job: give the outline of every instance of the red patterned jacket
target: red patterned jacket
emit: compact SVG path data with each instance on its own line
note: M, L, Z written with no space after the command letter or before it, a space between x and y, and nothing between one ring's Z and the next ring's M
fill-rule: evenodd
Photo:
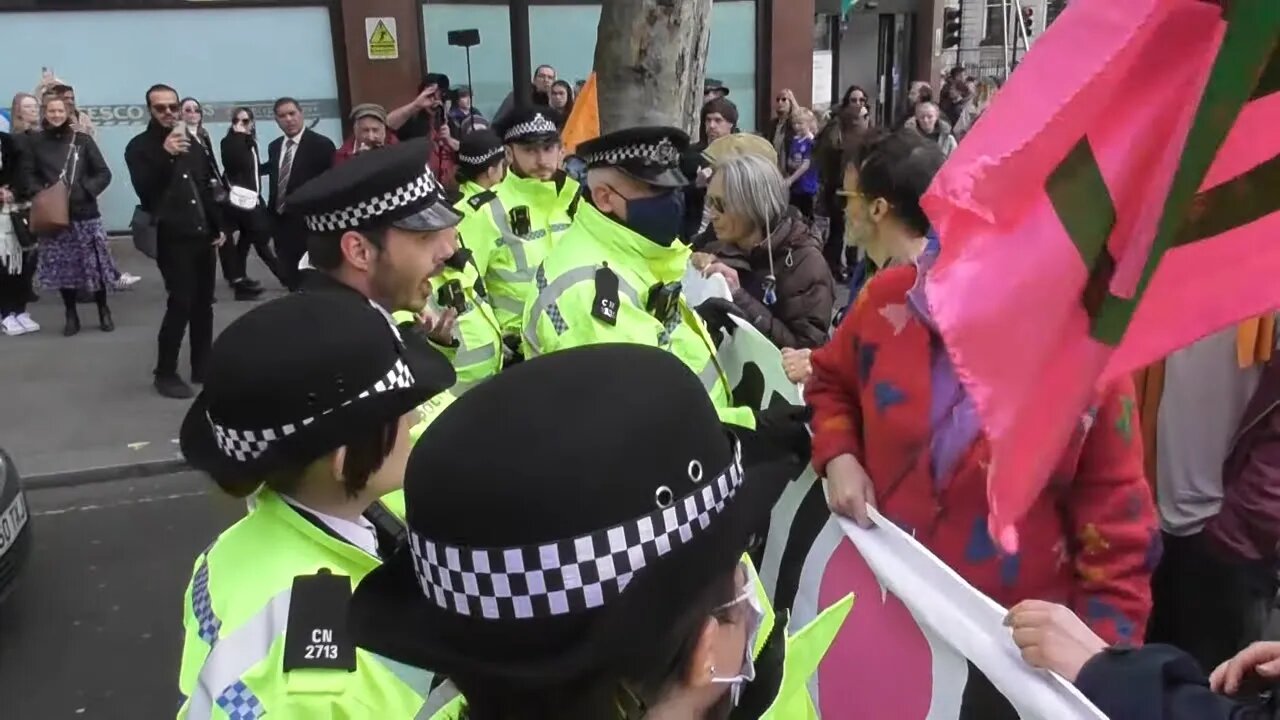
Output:
M832 459L844 453L855 455L872 478L879 511L915 537L975 587L1006 607L1025 599L1042 599L1068 605L1108 642L1141 642L1150 610L1150 576L1159 557L1159 533L1150 487L1144 478L1143 457L1132 380L1126 376L1101 392L1094 408L1085 414L1045 493L1019 525L1020 552L1004 557L987 534L988 505L985 487L990 450L981 432L939 483L931 472L931 345L936 339L920 317L905 311L904 302L918 275L915 266L890 268L873 277L831 341L812 355L813 374L805 395L813 410L813 465L821 472Z

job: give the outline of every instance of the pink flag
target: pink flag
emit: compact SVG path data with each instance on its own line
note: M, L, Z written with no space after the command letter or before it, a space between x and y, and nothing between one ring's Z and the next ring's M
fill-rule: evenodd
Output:
M1274 0L1232 0L1229 10L1207 0L1075 0L1041 38L936 179L923 204L941 237L941 254L928 280L928 300L956 368L979 410L993 453L988 489L993 533L1008 551L1016 547L1015 525L1039 494L1097 386L1233 323L1280 307L1280 132L1279 4Z

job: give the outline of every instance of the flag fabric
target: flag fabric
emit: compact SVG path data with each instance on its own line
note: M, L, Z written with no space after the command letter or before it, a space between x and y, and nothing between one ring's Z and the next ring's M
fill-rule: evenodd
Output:
M941 239L941 256L926 281L929 304L952 360L983 421L993 452L988 488L992 534L1008 552L1016 549L1016 523L1043 489L1057 457L1097 387L1219 329L1280 308L1280 193L1280 91L1280 4L1272 0L1234 0L1226 6L1204 0L1075 0L1040 38L989 109L942 169L922 203Z
M846 15L856 4L859 0L842 0L841 5L841 16Z
M596 87L596 74L592 72L575 100L573 109L561 133L566 154L572 154L578 144L600 136L600 127Z

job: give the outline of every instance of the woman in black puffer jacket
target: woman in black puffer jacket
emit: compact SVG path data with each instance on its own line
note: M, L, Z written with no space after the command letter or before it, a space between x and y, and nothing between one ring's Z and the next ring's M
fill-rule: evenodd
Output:
M40 236L37 279L40 286L59 290L65 306L66 320L64 336L76 335L81 327L76 308L76 291L91 292L98 308L100 329L108 333L116 328L107 302L107 289L115 284L119 274L107 246L107 238L96 199L110 184L112 175L95 141L87 135L75 131L68 121L67 104L59 98L46 99L41 132L30 137L21 172L25 189L32 196L58 182L68 183L70 226L58 231Z

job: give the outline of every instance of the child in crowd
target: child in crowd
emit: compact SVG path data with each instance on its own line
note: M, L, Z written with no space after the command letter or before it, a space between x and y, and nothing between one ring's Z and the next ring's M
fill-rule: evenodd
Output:
M813 162L813 156L817 124L816 117L812 111L806 108L798 108L793 114L792 120L794 135L789 147L786 166L788 174L787 181L790 187L790 204L802 212L808 221L813 221L814 203L818 188L818 171Z

